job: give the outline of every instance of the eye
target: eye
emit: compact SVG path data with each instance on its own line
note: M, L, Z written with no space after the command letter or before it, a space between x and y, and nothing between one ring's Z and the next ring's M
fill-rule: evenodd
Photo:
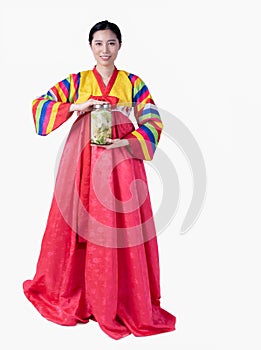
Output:
M101 46L101 44L102 43L98 42L97 41L96 46Z
M111 46L115 46L115 42L109 42L110 47Z

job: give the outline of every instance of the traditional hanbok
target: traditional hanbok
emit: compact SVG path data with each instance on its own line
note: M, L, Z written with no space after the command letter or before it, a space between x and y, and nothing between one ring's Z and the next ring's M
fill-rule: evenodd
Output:
M128 139L130 145L112 149L91 145L90 138L90 113L78 117L71 128L63 150L56 179L53 197L34 278L24 282L23 286L25 295L42 315L47 319L58 324L70 326L80 323L86 323L90 320L96 321L104 332L114 339L119 339L130 334L137 336L146 336L175 330L176 317L160 307L160 282L158 249L156 233L145 170L143 161L152 159L159 141L162 128L162 123L158 110L146 85L138 76L115 68L107 86L105 86L95 66L94 69L72 74L52 87L47 93L35 99L32 108L36 130L39 135L47 135L69 119L73 113L68 111L72 103L81 103L91 98L107 101L112 105L112 138ZM137 124L136 130L130 116L133 109Z

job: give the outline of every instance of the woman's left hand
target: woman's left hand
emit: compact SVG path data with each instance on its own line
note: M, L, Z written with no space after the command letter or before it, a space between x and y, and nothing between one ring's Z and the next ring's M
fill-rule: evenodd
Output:
M111 142L111 144L105 145L98 145L90 144L93 146L97 146L102 147L107 149L111 149L121 147L130 145L129 144L129 143L127 139L111 139L107 138L106 141Z

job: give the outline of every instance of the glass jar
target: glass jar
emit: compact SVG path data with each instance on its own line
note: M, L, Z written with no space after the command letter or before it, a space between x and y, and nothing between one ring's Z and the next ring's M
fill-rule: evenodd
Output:
M94 144L98 144L102 145L107 144L111 144L105 140L112 137L112 132L111 125L112 121L111 106L108 102L103 104L97 104L93 105L93 108L91 112L91 143Z

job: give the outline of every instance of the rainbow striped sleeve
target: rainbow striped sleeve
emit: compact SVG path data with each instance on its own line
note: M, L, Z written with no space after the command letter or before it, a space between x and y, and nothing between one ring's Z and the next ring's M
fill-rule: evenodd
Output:
M138 128L129 134L124 137L129 141L134 157L144 160L152 160L153 157L160 138L161 133L163 126L158 110L147 87L143 81L137 76L129 73L129 78L132 84L133 94L132 92L133 99L134 111L138 126Z
M77 97L80 79L80 73L77 74L71 74L65 79L61 81L56 84L45 94L33 100L32 105L32 111L37 135L38 134L44 136L48 134L57 128L67 120L74 112L69 112L70 105L72 104Z

